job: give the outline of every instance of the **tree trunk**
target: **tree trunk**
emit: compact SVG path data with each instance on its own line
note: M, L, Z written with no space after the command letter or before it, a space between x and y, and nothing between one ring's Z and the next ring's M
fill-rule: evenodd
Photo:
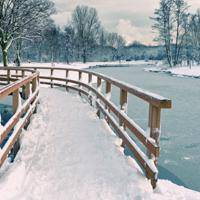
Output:
M2 49L3 62L3 66L6 67L8 67L8 54L7 50L4 50Z
M82 55L83 59L83 63L86 63L87 59L86 61L86 50L83 50L83 57Z
M21 65L21 61L19 53L19 51L16 56L16 60L15 60L17 68L18 67L22 66Z
M70 63L69 58L69 54L68 47L65 52L65 60L67 63L68 65Z

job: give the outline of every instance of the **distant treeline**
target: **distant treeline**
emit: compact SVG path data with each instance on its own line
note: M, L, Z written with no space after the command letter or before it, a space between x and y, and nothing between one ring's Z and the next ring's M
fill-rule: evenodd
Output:
M189 65L192 62L200 63L200 10L195 14L188 13L188 7L185 0L160 0L160 8L155 10L153 19L155 23L153 27L158 33L157 41L159 46L146 46L136 41L127 47L125 40L117 33L112 33L105 30L100 21L96 9L85 6L77 6L72 13L71 20L67 22L63 30L55 24L51 17L56 11L55 7L51 0L26 0L22 1L10 0L3 0L0 4L0 46L2 50L0 60L3 61L4 66L8 66L8 60L11 64L14 62L16 66L20 66L21 61L25 62L29 61L44 62L68 62L80 61L84 62L93 61L139 60L161 60L165 59L171 67L180 64L185 60Z
M72 11L71 21L66 23L65 27L62 29L54 23L50 16L55 12L54 4L49 0L42 0L30 1L32 0L18 1L11 0L9 5L6 0L4 0L0 6L3 9L0 9L0 44L2 51L1 61L3 61L5 67L10 63L15 63L15 65L20 66L21 61L26 62L28 61L33 62L68 62L80 61L84 62L91 61L110 61L121 60L162 59L165 57L162 53L161 47L156 47L146 46L135 41L132 45L127 46L123 37L116 33L107 32L102 26L96 9L85 6L77 6L73 12ZM39 13L36 18L34 13ZM34 6L34 10L30 9ZM7 13L3 11L7 9Z
M120 51L110 46L103 46L97 45L90 49L90 51L87 56L87 62L96 61L106 62L107 61L114 61L125 60L129 61L134 60L161 60L165 59L164 46L148 46L140 44L136 42L128 46L124 46ZM64 43L60 42L61 43L55 43L50 45L48 42L49 40L44 39L40 41L40 40L32 42L23 42L24 47L22 49L20 54L21 54L20 60L24 62L73 62L78 61L82 62L83 60L82 56L74 49L74 52L70 52L70 54L66 51ZM9 60L11 64L16 58L14 50L10 49ZM1 61L1 56L0 59Z

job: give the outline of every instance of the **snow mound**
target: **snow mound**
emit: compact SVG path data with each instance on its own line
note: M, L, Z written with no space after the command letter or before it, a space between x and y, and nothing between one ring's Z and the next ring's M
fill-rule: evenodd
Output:
M182 67L168 68L168 69L161 67L149 67L144 69L145 71L150 72L161 72L168 73L174 76L181 77L187 77L200 78L200 66L195 66L191 67Z

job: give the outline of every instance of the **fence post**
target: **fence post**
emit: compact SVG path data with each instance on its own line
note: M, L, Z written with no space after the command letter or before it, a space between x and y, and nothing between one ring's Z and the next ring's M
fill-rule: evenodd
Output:
M28 82L25 86L24 94L25 93L24 95L26 100L27 99L28 99L30 95L30 82Z
M82 82L82 73L83 72L79 71L79 75L78 79L79 77L79 82ZM78 85L79 89L83 88L82 87L81 84ZM79 90L79 94L81 97L81 92Z
M106 99L109 100L111 99L111 83L108 81L106 81ZM109 111L107 112L110 112L110 110L107 105L105 105L105 109ZM109 124L108 118L107 117L105 118L108 124Z
M120 89L120 108L121 112L127 113L128 95L128 94L126 90L122 89ZM119 117L119 126L123 128L125 131L126 129L126 128L123 120ZM122 145L120 145L124 148L125 148L125 144L123 140L122 143Z
M29 81L25 86L24 95L25 99L28 99L30 95L31 92L30 83ZM28 119L24 127L24 129L27 129L30 123L30 119ZM28 106L27 111L29 108Z
M107 81L106 82L106 99L109 100L111 99L111 83ZM107 106L105 106L106 108L107 110Z
M154 106L150 104L149 107L149 123L150 137L154 139L157 145L159 146L160 132L160 123L161 113L161 109L158 107ZM150 159L154 159L155 166L157 167L158 163L158 157L153 157L151 153L149 152L148 151L148 155ZM156 187L157 179L157 177L154 178L156 179L153 179L152 178L151 183L154 189ZM147 175L148 177L148 174Z
M53 73L54 69L52 67L51 70L51 88L53 88L53 79L52 76L53 78Z
M128 98L128 94L126 90L122 89L120 91L120 110L125 113L127 112L127 106ZM125 129L124 121L123 123L122 119L119 119L119 125L124 127Z
M14 91L13 94L13 113L14 115L17 111L17 110L21 103L20 100L21 100L20 97L19 89L18 89ZM11 160L11 162L13 162L19 149L20 149L20 137L18 137L16 141L13 146L13 147L10 152L9 156Z
M97 77L97 89L98 93L101 93L102 91L102 79L99 77ZM100 110L97 105L97 115L100 119L101 116L100 115ZM99 101L99 98L97 94L96 101Z
M68 79L69 77L69 72L70 71L66 70L66 79ZM68 89L68 81L66 80L66 91L70 91Z
M88 85L91 86L92 86L92 74L88 73ZM92 105L92 94L89 88L89 100L91 107Z
M16 113L17 110L19 105L20 98L19 89L18 89L14 91L13 94L13 99L12 97L13 101L13 105L12 103L13 107L13 113Z
M7 83L10 84L10 77L11 79L10 74L10 70L8 68L7 73Z
M36 91L37 85L37 77L33 79L32 82L32 93Z
M26 77L25 76L25 72L26 71L22 70L22 78Z

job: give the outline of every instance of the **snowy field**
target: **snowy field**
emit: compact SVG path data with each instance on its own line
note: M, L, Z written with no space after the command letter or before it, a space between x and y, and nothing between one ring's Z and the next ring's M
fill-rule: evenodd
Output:
M151 62L147 62L143 60L139 61L124 61L118 62L120 61L110 62L88 62L84 64L84 63L77 62L68 64L66 63L39 63L35 62L29 63L23 63L22 62L21 67L28 67L32 68L37 67L54 67L63 68L82 69L87 69L95 67L101 67L101 66L105 67L116 66L139 65L141 64L150 65L154 63L153 61ZM65 71L58 70L54 70L53 75L53 76L61 78L66 78L66 74ZM40 69L39 71L41 76L51 76L51 71L46 69ZM70 72L68 77L69 79L78 80L78 72ZM82 79L82 81L87 83L88 79L88 76L85 74L83 74ZM91 81L95 84L97 80L95 78ZM9 64L9 67L15 67L15 65L13 64ZM6 72L7 71L3 72L3 71L0 73L5 74ZM59 83L59 81L54 81L54 83ZM0 66L2 66L2 63L0 63ZM46 80L47 82L49 81L50 83L50 80ZM68 85L72 85L74 84L70 84ZM14 70L13 73L15 73Z
M27 63L22 63L22 67L56 67L67 68L84 69L91 67L100 66L108 66L125 65L143 64L151 64L155 63L154 61L150 62L152 61L147 62L143 60L138 60L140 61L124 61L118 62L120 61L106 62L88 62L84 64L85 63L80 62L76 62L68 64L66 63L56 63L56 62L52 64L53 63L39 63L35 62ZM11 63L9 65L10 67L14 67L15 65ZM0 64L1 68L3 66L1 62Z
M159 180L157 189L153 191L150 184L142 174L138 166L133 159L124 155L123 150L120 146L121 142L112 132L108 127L103 120L98 119L95 114L95 110L78 97L56 89L41 88L41 102L39 106L38 112L33 118L28 130L23 132L22 142L22 146L17 156L16 161L12 164L5 164L0 171L0 199L6 200L10 199L17 200L25 200L29 199L38 200L54 199L63 200L68 199L72 200L95 199L118 200L144 199L153 200L168 199L173 200L182 199L195 200L200 199L200 193L176 185L167 180Z

